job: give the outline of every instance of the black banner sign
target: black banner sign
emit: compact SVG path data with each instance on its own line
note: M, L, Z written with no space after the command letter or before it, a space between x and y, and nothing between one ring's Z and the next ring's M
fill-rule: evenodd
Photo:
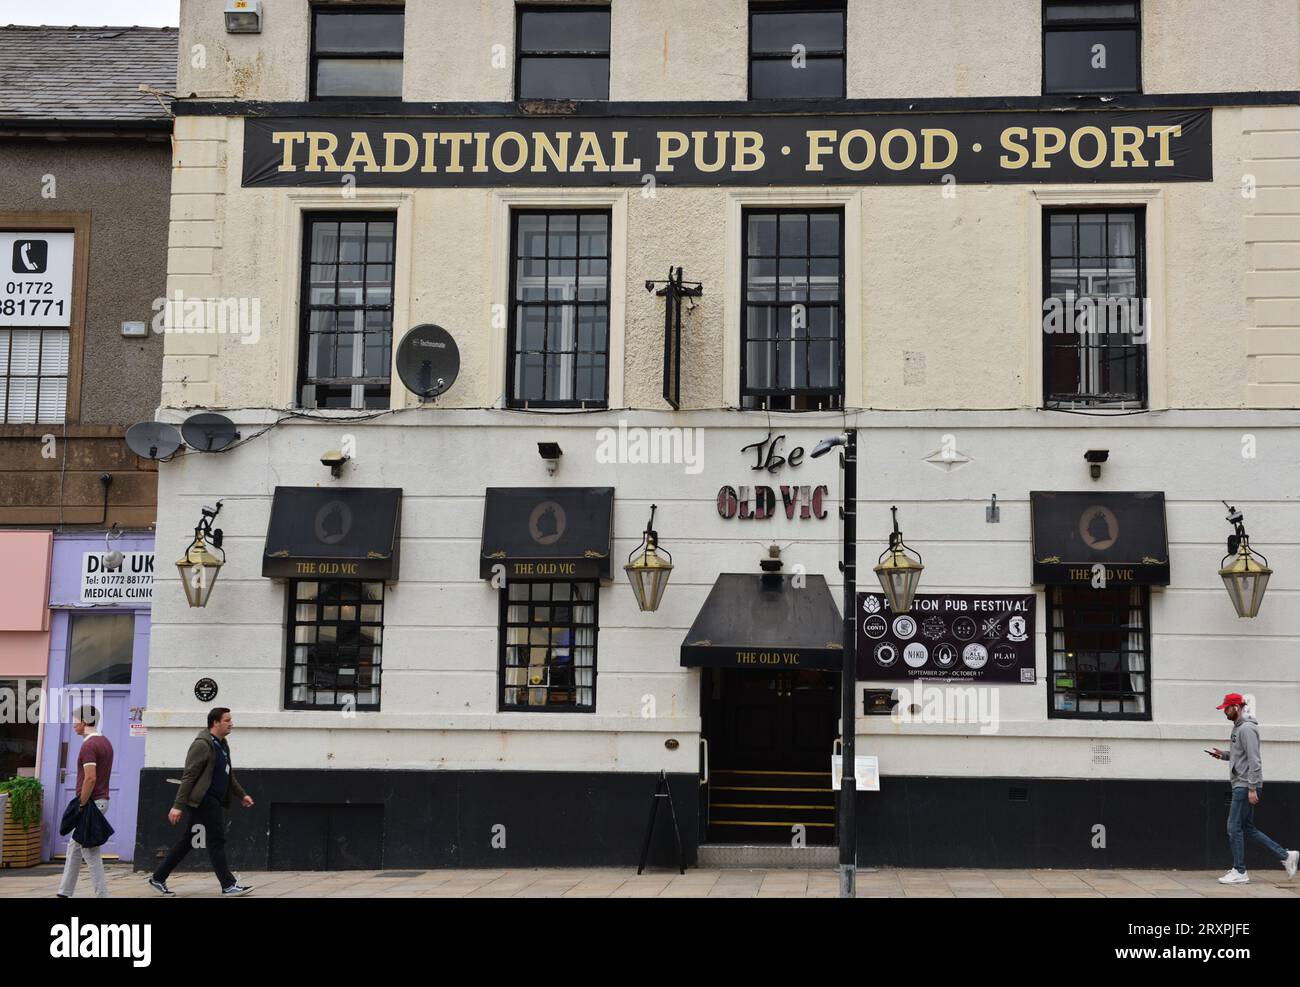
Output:
M949 183L1042 183L1212 181L1210 110L1098 111L591 119L557 118L250 118L245 120L243 186L339 186L347 174L361 187L639 186L654 183L677 186L796 185L907 185Z
M922 679L957 682L1004 682L1032 684L1035 680L1034 595L917 594L911 610L904 614L893 613L884 594L863 592L857 596L857 679L862 680Z
M1094 586L1168 585L1171 580L1163 492L1056 492L1032 491L1031 496L1034 583L1047 584L1085 584Z

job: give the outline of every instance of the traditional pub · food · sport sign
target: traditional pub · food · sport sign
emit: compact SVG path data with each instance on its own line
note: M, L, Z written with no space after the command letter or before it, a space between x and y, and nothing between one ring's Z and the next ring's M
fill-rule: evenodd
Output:
M676 186L855 184L1015 183L1208 181L1213 179L1209 110L1103 111L592 118L557 117L463 118L422 117L300 118L255 117L245 120L243 186L338 186L343 175L354 175L360 186L396 187L644 185L649 181Z

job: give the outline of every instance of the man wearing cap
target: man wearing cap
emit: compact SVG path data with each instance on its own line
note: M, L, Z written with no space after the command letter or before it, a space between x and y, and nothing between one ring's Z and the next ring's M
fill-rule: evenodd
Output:
M1242 884L1250 882L1245 866L1245 836L1249 836L1261 845L1283 865L1290 879L1296 876L1300 852L1284 849L1254 826L1254 808L1260 801L1259 792L1263 784L1258 724L1254 716L1247 711L1245 698L1240 693L1228 693L1218 707L1233 724L1228 753L1216 748L1206 752L1221 760L1229 760L1232 797L1227 829L1233 860L1233 869L1218 880L1224 884Z

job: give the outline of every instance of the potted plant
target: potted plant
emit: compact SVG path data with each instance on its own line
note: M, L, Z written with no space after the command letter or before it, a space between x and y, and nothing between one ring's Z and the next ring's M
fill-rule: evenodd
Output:
M0 865L18 867L31 867L39 863L41 855L41 815L43 788L38 779L27 777L16 777L0 782L0 790L9 795L5 801L3 823L4 830L3 855Z

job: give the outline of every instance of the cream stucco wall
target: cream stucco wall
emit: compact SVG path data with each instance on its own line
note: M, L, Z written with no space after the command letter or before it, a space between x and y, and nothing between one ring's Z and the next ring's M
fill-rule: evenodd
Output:
M430 320L455 334L463 356L461 381L440 403L450 407L498 406L502 400L504 337L501 317L509 249L507 227L493 219L508 193L475 189L366 190L350 198L325 190L240 188L241 119L178 117L169 290L201 298L256 299L261 319L256 343L218 332L167 335L163 406L284 407L292 402L302 209L402 208L396 331ZM1163 313L1164 336L1152 340L1153 405L1179 407L1268 407L1300 404L1300 272L1300 108L1223 108L1213 111L1214 181L1143 186L1084 186L1067 190L1072 202L1123 201L1138 190L1161 207L1148 209L1149 288ZM1036 233L1035 188L1060 193L1062 186L969 185L949 196L938 186L835 188L772 192L776 202L855 192L860 226L859 319L845 331L861 343L862 360L847 370L856 377L864 406L886 408L1007 408L1036 406ZM739 243L727 227L728 190L660 188L651 197L639 189L599 193L626 212L626 232L615 247L627 256L614 270L626 300L623 362L612 373L625 406L659 408L663 301L644 291L644 280L663 277L671 263L705 284L705 294L686 318L682 383L685 408L718 408L736 403L723 373L727 306L740 296L738 279L727 277L726 256ZM540 201L581 202L585 193L534 190Z
M999 96L1028 96L1041 94L1041 0L849 0L847 94L855 98ZM1300 89L1300 15L1293 0L1143 0L1143 89L1149 93L1278 90ZM611 27L611 98L617 100L718 100L747 98L747 35L746 0L614 0ZM179 92L204 97L288 101L304 100L307 92L309 19L307 0L265 0L264 29L260 35L226 35L222 21L222 4L213 0L182 0ZM412 102L503 101L513 98L515 7L513 0L408 0L404 97Z

